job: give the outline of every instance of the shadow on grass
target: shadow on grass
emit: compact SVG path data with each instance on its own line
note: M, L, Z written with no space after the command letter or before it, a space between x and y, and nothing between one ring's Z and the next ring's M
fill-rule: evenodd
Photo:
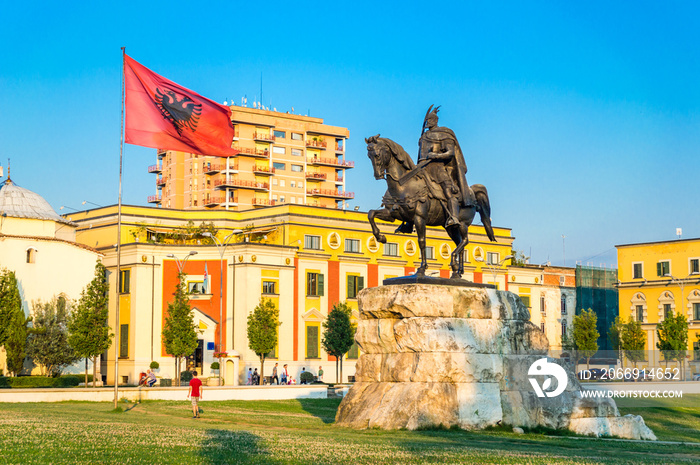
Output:
M343 399L297 399L300 405L304 411L318 418L326 424L334 423L337 410L342 400Z
M277 464L281 462L273 457L274 451L269 450L263 444L263 439L256 435L246 431L233 431L213 429L207 429L205 438L199 450L199 455L203 464Z

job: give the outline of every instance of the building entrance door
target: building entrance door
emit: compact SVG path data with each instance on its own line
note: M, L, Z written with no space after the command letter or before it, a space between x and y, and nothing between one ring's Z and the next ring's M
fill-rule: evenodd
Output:
M204 340L198 338L198 344L193 354L187 357L187 367L188 371L196 370L200 376L203 374L203 362L204 344Z

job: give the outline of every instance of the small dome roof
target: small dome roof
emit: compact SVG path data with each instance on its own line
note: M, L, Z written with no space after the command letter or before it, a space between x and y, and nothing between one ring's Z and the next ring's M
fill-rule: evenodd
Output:
M38 194L17 185L9 179L0 185L0 215L9 217L38 219L55 221L67 224L72 224L71 222L57 214L45 199Z

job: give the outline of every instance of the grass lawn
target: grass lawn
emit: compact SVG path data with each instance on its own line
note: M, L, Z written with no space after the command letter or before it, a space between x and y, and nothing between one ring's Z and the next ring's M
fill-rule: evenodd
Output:
M684 404L663 403L641 406L634 404L620 408L622 414L630 413L641 414L661 440L697 442L698 446L642 443L546 436L538 434L516 435L506 430L468 432L455 430L407 431L352 430L334 426L334 416L341 400L259 401L202 402L202 419L192 419L190 405L186 402L151 401L140 404L123 404L124 413L112 413L112 404L72 402L52 404L3 404L0 420L0 463L171 463L184 464L207 463L217 464L234 463L274 464L279 463L343 464L484 463L540 464L561 463L700 463L700 395Z

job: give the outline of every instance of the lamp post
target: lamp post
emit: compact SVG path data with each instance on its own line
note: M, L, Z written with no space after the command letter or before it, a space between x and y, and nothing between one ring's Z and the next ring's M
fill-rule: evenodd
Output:
M497 287L496 279L498 272L499 268L508 260L513 258L513 255L508 255L501 260L496 264L490 264L484 261L483 257L476 258L476 261L483 262L488 269L493 275L493 282Z
M219 240L216 236L209 232L203 232L203 236L211 238L214 242L220 255L220 288L219 299L220 303L219 308L220 312L219 327L219 355L224 347L223 334L223 260L225 251L231 240L234 236L242 233L244 231L237 229L232 231L229 235L225 237L223 242ZM219 385L221 386L222 369L221 364L221 356L219 356Z

